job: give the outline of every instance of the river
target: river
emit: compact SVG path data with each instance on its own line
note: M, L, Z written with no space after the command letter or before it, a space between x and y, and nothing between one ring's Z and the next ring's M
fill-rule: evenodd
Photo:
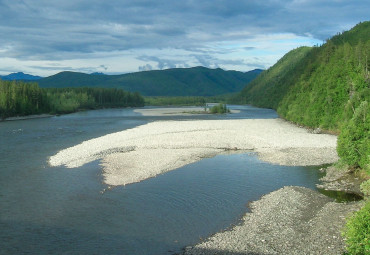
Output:
M60 150L89 139L110 133L131 128L157 120L263 118L277 118L275 111L245 106L232 106L241 113L225 115L213 115L146 117L134 112L133 109L108 109L82 112L48 118L0 122L0 254L173 254L179 252L186 246L194 244L214 233L238 223L238 219L248 210L247 204L251 201L256 200L263 195L286 185L295 185L308 187L314 189L320 175L316 167L289 167L274 165L262 162L252 153L221 155L195 163L142 182L112 189L103 192L107 187L102 182L101 170L97 161L75 169L48 166L48 158Z

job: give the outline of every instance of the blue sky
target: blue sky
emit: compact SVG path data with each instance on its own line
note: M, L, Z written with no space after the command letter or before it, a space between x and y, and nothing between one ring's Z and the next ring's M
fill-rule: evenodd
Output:
M295 47L319 45L335 34L349 29L358 23L369 19L370 2L367 0L347 1L337 0L238 0L157 0L153 1L143 0L130 1L122 0L67 0L61 1L39 0L0 0L0 75L21 71L35 75L48 76L62 71L101 72L112 74L180 67L204 66L212 68L219 67L228 70L248 71L257 68L268 68L286 53Z

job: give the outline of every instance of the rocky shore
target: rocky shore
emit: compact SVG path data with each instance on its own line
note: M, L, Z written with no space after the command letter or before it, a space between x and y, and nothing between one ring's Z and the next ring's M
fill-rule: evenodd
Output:
M251 213L247 213L243 218L241 224L229 230L215 234L205 241L194 246L185 248L184 255L194 255L233 254L237 255L246 254L256 255L285 254L289 255L316 254L343 254L344 250L344 242L341 236L341 231L345 223L346 216L350 213L359 209L362 202L340 203L336 203L331 199L315 191L301 187L285 187L264 196L260 200L252 202L250 205Z
M322 171L325 172L325 176L319 180L323 183L317 185L318 188L330 191L341 191L361 196L365 195L360 191L360 184L365 180L358 176L355 176L350 170L343 168L343 169L332 166L322 169Z

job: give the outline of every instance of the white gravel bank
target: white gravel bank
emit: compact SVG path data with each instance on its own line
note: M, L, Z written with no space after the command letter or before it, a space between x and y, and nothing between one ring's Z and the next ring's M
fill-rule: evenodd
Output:
M329 198L307 188L299 187L285 187L264 196L260 200L250 203L252 213L248 213L242 218L243 223L228 231L218 233L211 237L207 240L193 247L186 248L184 255L194 255L233 254L237 255L246 254L256 255L257 254L265 255L276 254L298 255L305 254L329 255L344 254L344 243L340 233L345 223L345 219L348 214L359 209L361 204L357 202L349 203L345 204L332 202Z
M50 158L49 163L53 166L65 165L70 168L76 167L101 158L105 181L109 185L123 185L140 181L194 162L206 157L210 157L228 150L247 150L257 152L261 159L272 163L288 165L316 165L335 162L338 158L336 152L336 136L324 134L313 134L302 128L299 128L280 119L245 119L241 120L205 120L183 121L160 121L151 123L131 129L107 135L86 141L73 147L62 150Z

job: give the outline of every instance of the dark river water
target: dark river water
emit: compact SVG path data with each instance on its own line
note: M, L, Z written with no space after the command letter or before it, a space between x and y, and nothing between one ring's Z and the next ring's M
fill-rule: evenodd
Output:
M314 189L320 174L316 167L287 167L268 164L260 161L253 153L226 155L222 155L200 161L145 181L102 192L106 187L102 182L101 170L97 161L78 168L48 167L48 158L60 150L88 139L141 125L155 120L174 119L182 120L196 119L277 118L275 111L244 106L233 106L242 111L238 114L183 117L144 117L130 109L112 109L83 112L51 118L16 121L0 122L0 254L173 254L179 252L186 246L197 243L200 239L238 223L238 219L248 210L248 202L259 199L262 195L287 185L298 185Z

